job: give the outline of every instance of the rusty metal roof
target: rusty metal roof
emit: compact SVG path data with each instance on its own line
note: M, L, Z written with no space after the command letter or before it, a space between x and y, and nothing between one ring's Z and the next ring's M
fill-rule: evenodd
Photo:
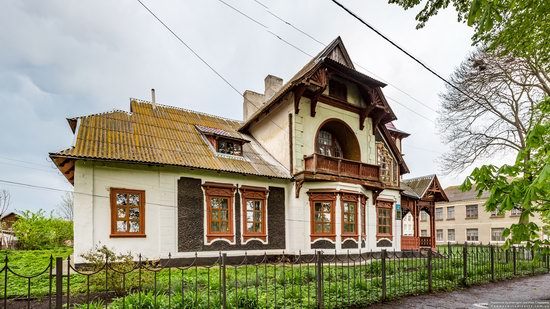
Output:
M197 168L279 178L291 178L289 171L269 154L253 137L237 131L242 122L188 110L132 99L130 112L117 111L78 117L79 122L76 134L75 146L49 155L58 159L60 170L64 163L58 158L110 160L137 163L177 166ZM216 153L201 131L202 130L221 133L225 135L249 141L243 144L243 157Z

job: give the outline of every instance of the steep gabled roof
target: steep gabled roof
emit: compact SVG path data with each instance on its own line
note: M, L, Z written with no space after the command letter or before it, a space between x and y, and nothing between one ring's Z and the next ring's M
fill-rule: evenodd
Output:
M440 195L439 201L448 201L447 196L442 188L436 175L432 174L430 175L422 176L414 178L401 180L401 185L403 190L404 188L403 194L418 199L422 199L426 197L427 192L436 189Z
M355 70L355 68L341 38L337 37L294 75L288 82L283 85L279 91L275 94L244 122L238 131L246 131L250 125L256 121L259 116L270 111L274 105L280 103L283 97L296 86L316 72L322 65L328 65L353 75L376 87L385 87L386 84L359 72ZM391 113L395 116L391 110L384 97L380 92L381 99Z
M116 111L79 117L75 146L49 155L66 177L71 181L72 174L70 165L65 165L68 160L85 159L187 167L287 179L291 177L289 171L277 161L251 136L237 131L242 122L174 107L166 106L143 101L131 100L131 112ZM204 136L202 130L216 132L243 141L243 157L232 156L216 153Z

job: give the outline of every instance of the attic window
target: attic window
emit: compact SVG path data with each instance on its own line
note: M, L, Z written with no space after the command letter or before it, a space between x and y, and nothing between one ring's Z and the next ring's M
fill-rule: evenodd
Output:
M345 84L341 82L334 80L330 80L329 83L329 96L337 98L342 100L347 101L347 88Z
M217 152L220 153L233 155L242 156L242 142L236 141L221 138L217 138Z

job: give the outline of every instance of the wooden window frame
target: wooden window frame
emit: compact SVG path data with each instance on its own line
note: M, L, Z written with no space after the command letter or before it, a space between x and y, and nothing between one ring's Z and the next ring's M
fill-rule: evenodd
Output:
M205 182L202 186L205 192L206 208L206 220L207 231L206 236L208 243L216 239L225 239L230 241L234 241L235 234L234 227L234 196L236 187L234 185L221 183ZM228 218L229 232L216 232L211 230L211 198L228 198Z
M260 187L244 186L244 185L240 187L241 196L242 220L242 232L243 240L246 241L252 239L259 239L265 242L267 239L267 196L269 191L267 189ZM261 232L249 232L247 229L247 201L251 200L256 201L261 201Z
M329 96L343 101L348 102L348 87L345 82L342 82L338 80L332 79L330 79L328 84L329 92Z
M226 155L230 155L234 156L243 157L243 142L231 139L230 138L216 137L215 140L216 141L215 145L215 149L217 153ZM236 144L240 146L240 154L228 153L220 152L220 148L219 148L221 140L227 143L230 142L234 144Z
M312 193L308 192L309 196L310 206L310 237L312 241L322 238L330 239L333 243L336 239L335 226L335 211L337 192L325 193ZM315 233L315 202L331 202L330 218L331 228L329 233Z
M316 139L316 152L324 156L334 158L339 158L343 159L344 157L343 151L340 143L334 134L328 130L320 129L317 134ZM329 134L331 143L330 145L321 144L320 140L321 136L321 132L324 132ZM331 155L327 155L327 149L331 151ZM323 148L325 153L323 154L321 149ZM337 152L339 152L339 155L337 155Z
M353 239L358 240L358 221L359 219L358 210L360 206L360 199L359 195L355 194L345 193L340 194L341 214L341 230L342 242L349 238ZM348 202L355 203L354 215L355 219L355 227L353 232L345 232L345 226L346 222L344 220L344 203Z
M145 190L141 190L121 188L110 188L110 199L111 221L111 230L110 237L114 238L119 237L138 238L142 238L146 237L145 230L145 206L146 202L145 195ZM139 196L139 224L139 232L118 232L117 229L118 214L117 211L118 206L116 203L116 195L120 193L129 194L138 194ZM125 208L136 208L134 207L129 207L129 206ZM124 220L129 222L129 219ZM127 218L129 215L127 211Z
M361 226L361 235L363 239L366 239L367 231L366 232L367 226L366 222L367 218L366 211L367 211L366 206L367 197L363 196L360 197L361 201L361 208L362 212L361 221L362 219Z
M377 239L385 238L389 238L391 239L393 235L393 202L380 200L376 200L376 210L377 214L376 223L376 231ZM380 233L379 231L380 225L379 223L380 213L380 209L389 210L389 216L390 220L389 229L389 233Z

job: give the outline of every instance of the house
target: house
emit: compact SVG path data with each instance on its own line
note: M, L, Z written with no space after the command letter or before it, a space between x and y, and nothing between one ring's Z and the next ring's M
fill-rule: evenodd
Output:
M12 229L13 224L19 219L19 215L14 212L11 212L4 215L0 218L1 227L3 231L10 232L14 231Z
M402 197L402 206L403 218L402 222L404 227L401 240L401 250L415 250L419 248L430 248L435 249L436 243L434 236L435 224L436 202L448 202L448 198L446 192L442 189L436 174L408 179L401 182L401 187L403 188ZM432 233L428 234L419 233L421 221L423 217L429 217L429 223L422 225L423 230L429 229Z
M515 209L508 212L500 213L497 211L492 212L486 211L484 205L489 196L489 192L483 192L481 196L477 197L477 191L473 190L462 192L458 186L450 186L444 189L448 197L448 201L439 202L435 204L435 214L434 219L435 225L435 229L429 228L428 220L420 221L421 234L435 238L436 243L442 244L447 243L465 243L502 244L506 240L503 234L504 229L510 227L511 225L519 222L520 211ZM540 216L530 217L530 221L535 223L540 227L544 226ZM546 239L548 235L541 230L540 235L541 239Z
M408 134L397 129L392 122L397 119L381 90L386 84L356 71L341 39L337 38L287 82L272 75L266 76L264 93L245 91L243 104L244 120L238 121L152 102L131 99L129 112L119 110L67 119L76 141L70 148L49 154L59 169L74 186L75 256L99 243L124 251L138 252L147 257L167 256L184 257L198 253L203 256L217 256L220 249L235 254L294 253L321 250L357 252L361 250L401 250L401 230L400 205L404 190L400 185L400 177L410 171L401 154L402 141ZM408 210L434 199L430 196L407 196Z

